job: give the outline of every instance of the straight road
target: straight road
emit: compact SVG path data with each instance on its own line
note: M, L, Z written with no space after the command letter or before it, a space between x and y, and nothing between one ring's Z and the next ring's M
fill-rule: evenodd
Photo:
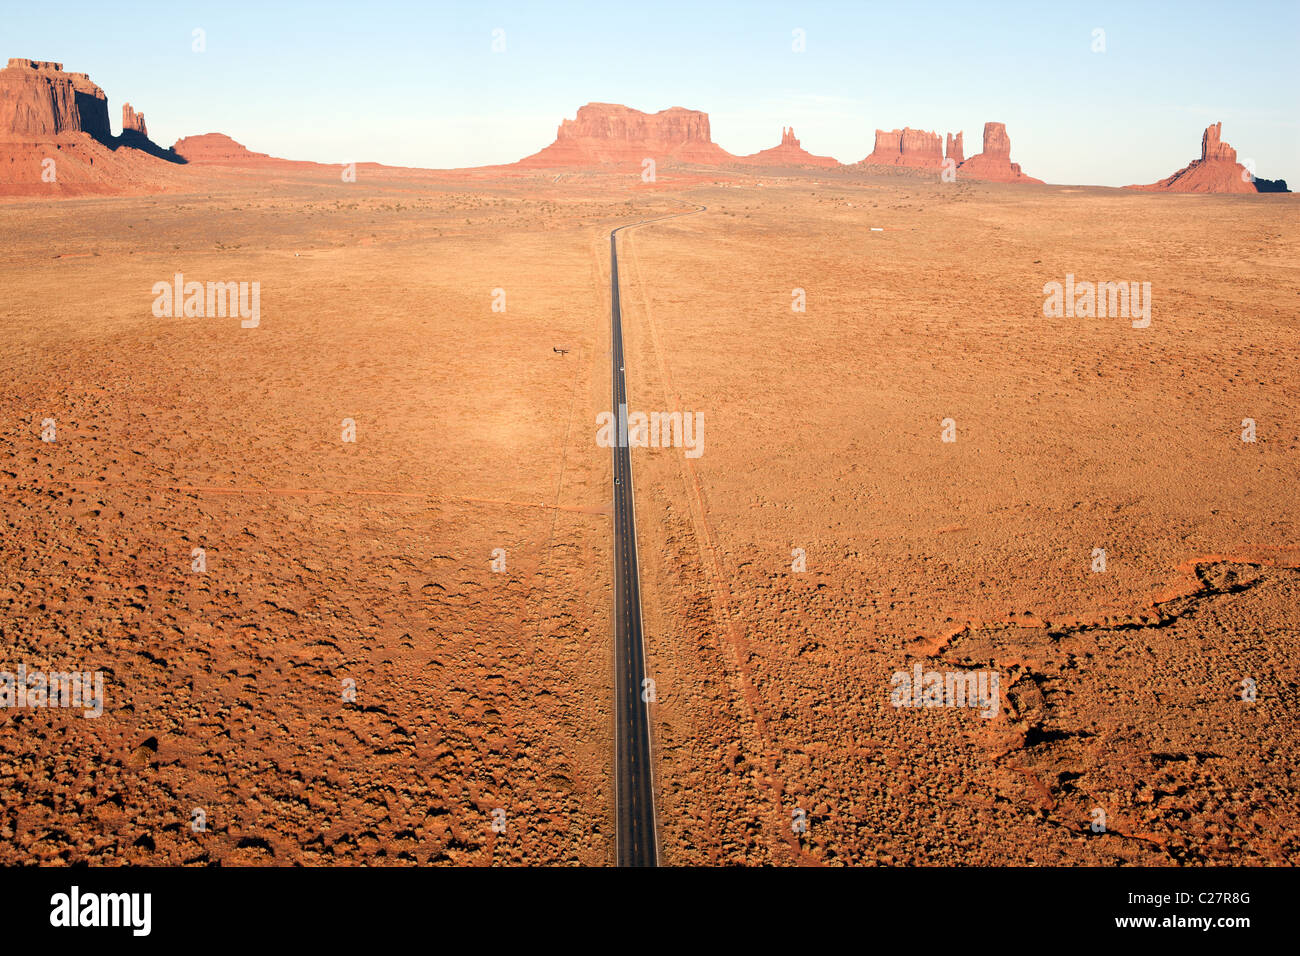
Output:
M614 483L615 695L616 860L618 866L657 866L658 843L648 695L646 689L645 650L640 599L631 462L627 436L628 401L626 392L616 235L623 229L660 220L652 219L619 227L610 232L612 339L612 398L617 434L612 450Z

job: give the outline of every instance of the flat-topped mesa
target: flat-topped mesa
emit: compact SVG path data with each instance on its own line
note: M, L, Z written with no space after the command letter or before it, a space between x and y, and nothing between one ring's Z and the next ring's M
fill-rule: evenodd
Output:
M1255 178L1247 168L1237 162L1237 151L1221 139L1221 123L1216 122L1205 129L1202 138L1201 157L1165 179L1149 185L1134 185L1125 188L1149 191L1188 193L1236 193L1241 194L1283 192L1289 192L1285 180L1270 180Z
M288 161L274 159L267 154L250 152L246 147L223 134L211 133L181 138L172 147L173 152L190 163L202 165L260 165L264 163L283 163Z
M562 121L557 131L557 140L568 140L589 138L637 143L651 141L678 143L696 142L711 143L710 123L707 113L675 107L651 114L615 104L592 103L579 108L575 119Z
M712 142L708 115L699 111L675 107L650 114L617 104L591 103L579 108L575 119L566 119L558 126L556 139L550 146L520 161L518 165L537 166L580 166L615 163L621 164L634 163L639 167L647 157L657 162L718 163L735 159Z
M877 129L873 151L861 163L876 165L893 165L920 168L940 168L943 164L943 142L937 133L905 128L888 131Z
M122 126L123 134L133 132L148 137L144 114L136 112L129 103L124 103L122 110Z
M82 124L72 77L62 71L62 63L13 58L0 73L0 135L34 138L43 138L80 131Z
M123 108L123 130L120 136L113 135L105 92L84 73L65 72L61 62L12 57L0 72L0 195L74 195L150 191L176 181L169 169L181 160L148 139L143 116L127 105Z
M963 161L958 168L958 177L996 182L1042 184L1042 180L1025 175L1018 164L1010 161L1010 143L1004 122L987 122L984 127L983 142L983 152Z
M750 155L737 158L737 162L752 165L775 166L807 166L828 167L841 165L831 157L814 155L803 149L792 127L783 127L782 138L779 145Z
M6 68L0 71L0 136L37 139L84 131L103 143L112 139L106 95L85 73L65 73L60 62L10 58Z
M38 61L25 58L10 58L7 63L7 68L23 69L50 72L63 72L63 64L58 62L48 61Z
M963 134L960 132L955 134L948 133L946 139L945 158L959 164L964 161L964 155L962 139Z

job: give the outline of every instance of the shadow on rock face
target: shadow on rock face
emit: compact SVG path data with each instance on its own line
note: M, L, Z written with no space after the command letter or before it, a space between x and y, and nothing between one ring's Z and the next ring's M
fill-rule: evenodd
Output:
M134 130L126 130L115 140L108 143L114 149L121 147L136 149L175 164L187 164L187 160L178 154L171 148L163 148L144 135Z

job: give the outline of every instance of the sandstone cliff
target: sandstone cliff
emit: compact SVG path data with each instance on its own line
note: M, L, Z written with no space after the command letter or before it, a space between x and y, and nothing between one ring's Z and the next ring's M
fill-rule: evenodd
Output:
M943 143L937 133L906 128L887 131L876 129L874 149L861 163L867 165L890 165L939 169L943 164Z
M124 106L124 135L115 138L110 129L107 96L85 73L66 73L59 62L13 58L0 73L0 195L71 195L151 190L167 180L177 158L148 140L143 116Z
M1025 175L1018 164L1010 161L1010 141L1004 123L990 122L985 124L983 138L983 151L960 164L958 168L958 179L974 179L997 182L1042 184L1042 180Z
M737 159L712 142L708 115L703 112L676 107L650 114L616 104L590 103L580 108L575 119L561 122L554 143L515 165L540 167L553 166L634 165L640 170L643 159L652 158L658 165L666 162L718 164Z
M1251 179L1249 171L1237 161L1237 151L1221 139L1221 123L1213 123L1203 132L1201 156L1167 178L1148 185L1133 185L1126 188L1148 191L1191 193L1229 193L1288 192L1285 180Z
M62 63L21 59L10 59L6 68L0 71L0 132L12 137L49 137L83 130L72 77L62 71Z

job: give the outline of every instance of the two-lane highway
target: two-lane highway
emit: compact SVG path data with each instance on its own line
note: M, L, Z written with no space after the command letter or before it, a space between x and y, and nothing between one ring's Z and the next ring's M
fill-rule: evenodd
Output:
M616 233L629 228L705 210L702 206L692 211L620 226L610 232L611 278L612 404L617 436L612 449L614 485L615 715L616 858L618 866L657 866L658 843L649 705L652 695L647 693L644 638L642 628L631 460L628 439L628 405L625 377Z
M627 408L616 239L617 229L610 233L612 324L612 398L617 434L613 447L615 594L615 737L617 861L619 866L657 866L658 850L648 704L642 690L646 672L641 613L630 452L627 439Z

